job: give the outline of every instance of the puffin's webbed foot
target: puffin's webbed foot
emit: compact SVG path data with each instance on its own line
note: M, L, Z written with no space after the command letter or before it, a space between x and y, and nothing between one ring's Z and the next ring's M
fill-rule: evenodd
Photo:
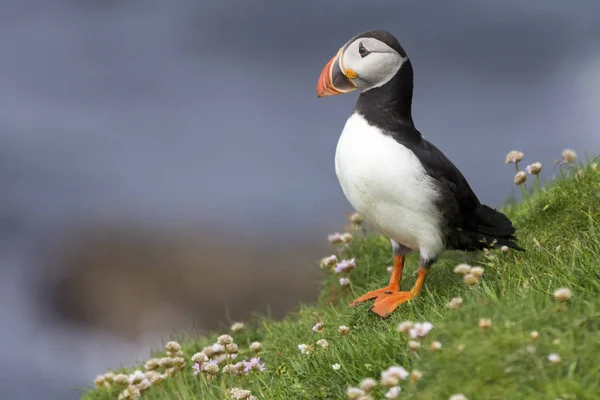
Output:
M394 268L389 283L386 287L369 292L359 297L351 302L349 306L354 307L360 303L371 299L394 294L399 292L399 291L404 263L404 256L399 255L394 257Z

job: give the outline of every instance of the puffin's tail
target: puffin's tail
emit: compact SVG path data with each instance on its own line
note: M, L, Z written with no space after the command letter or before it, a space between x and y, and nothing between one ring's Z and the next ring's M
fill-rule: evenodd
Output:
M465 218L464 224L464 228L459 234L459 247L464 250L481 250L485 248L498 248L505 246L518 250L523 251L525 250L516 244L515 230L509 218L500 212L485 205L481 205Z

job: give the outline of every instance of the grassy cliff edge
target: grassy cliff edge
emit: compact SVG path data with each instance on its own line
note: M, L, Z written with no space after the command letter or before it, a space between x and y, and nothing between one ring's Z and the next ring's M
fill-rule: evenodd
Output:
M210 399L251 398L247 391L231 392L232 387L247 390L259 399L343 399L355 394L353 398L370 399L394 398L390 386L397 386L401 392L398 399L447 399L460 394L469 399L600 399L600 171L592 165L564 168L572 177L558 178L544 189L533 193L523 203L507 206L506 212L514 220L520 245L528 251L488 252L471 265L484 268L483 275L474 286L469 286L454 270L457 261L442 260L434 265L419 299L400 306L388 319L382 319L368 310L372 302L367 302L352 310L347 302L367 291L383 286L389 278L386 268L392 263L389 240L376 234L361 235L354 232L353 242L338 249L337 259L355 259L356 269L342 275L324 268L324 288L319 301L313 305L302 305L297 312L278 322L260 316L237 332L216 332L200 337L181 338L181 353L176 344L171 344L171 356L167 359L164 351L155 352L158 360L147 365L153 372L147 375L130 376L137 384L126 398L136 398L141 387L141 399ZM215 342L222 333L230 334L237 345L227 347L238 357L195 375L193 356ZM97 381L99 387L83 391L84 400L124 398L128 383L116 384L113 375ZM429 322L434 326L429 333L412 331L414 338L397 330L402 321ZM385 386L381 384L381 373L392 366L400 366L410 373L408 377L399 375ZM407 288L414 284L417 259L412 257L407 260L402 287ZM247 362L248 373L227 373L235 368L225 366L259 356L261 361ZM347 394L348 387L358 387L362 380L371 377L378 382L372 390L366 385ZM114 370L115 374L129 374L135 369L146 373L142 365L132 369ZM261 342L260 352L249 350L252 342ZM350 278L350 286L340 286L340 277ZM348 334L340 334L340 325L348 328ZM220 338L224 345L229 338ZM262 362L266 370L259 371Z

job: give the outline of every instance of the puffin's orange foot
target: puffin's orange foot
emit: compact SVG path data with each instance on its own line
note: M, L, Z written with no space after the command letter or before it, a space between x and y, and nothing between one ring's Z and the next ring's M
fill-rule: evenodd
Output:
M396 293L401 293L397 289L395 290L389 287L383 287L385 288L378 289L367 293L353 300L349 305L352 307L356 307L360 303L374 298L378 298L382 296L387 296L392 295Z
M407 292L397 292L393 294L381 296L375 302L371 310L372 311L377 314L384 318L390 315L399 305L411 300L416 297L411 290Z

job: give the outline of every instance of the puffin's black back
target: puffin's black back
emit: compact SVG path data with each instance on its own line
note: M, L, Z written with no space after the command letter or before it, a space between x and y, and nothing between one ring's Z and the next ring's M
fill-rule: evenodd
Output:
M505 245L514 249L523 250L516 244L515 231L509 218L495 209L482 205L464 176L458 169L436 146L424 139L415 126L412 117L413 77L413 69L409 58L397 39L391 33L381 30L374 30L356 35L349 43L361 37L369 37L377 39L391 47L406 59L394 77L382 86L371 89L359 95L354 111L364 117L368 123L379 128L383 133L391 136L400 144L412 151L420 161L426 172L436 182L440 196L438 208L446 224L444 228L447 247L462 250L479 250L489 246L494 241L496 247Z

